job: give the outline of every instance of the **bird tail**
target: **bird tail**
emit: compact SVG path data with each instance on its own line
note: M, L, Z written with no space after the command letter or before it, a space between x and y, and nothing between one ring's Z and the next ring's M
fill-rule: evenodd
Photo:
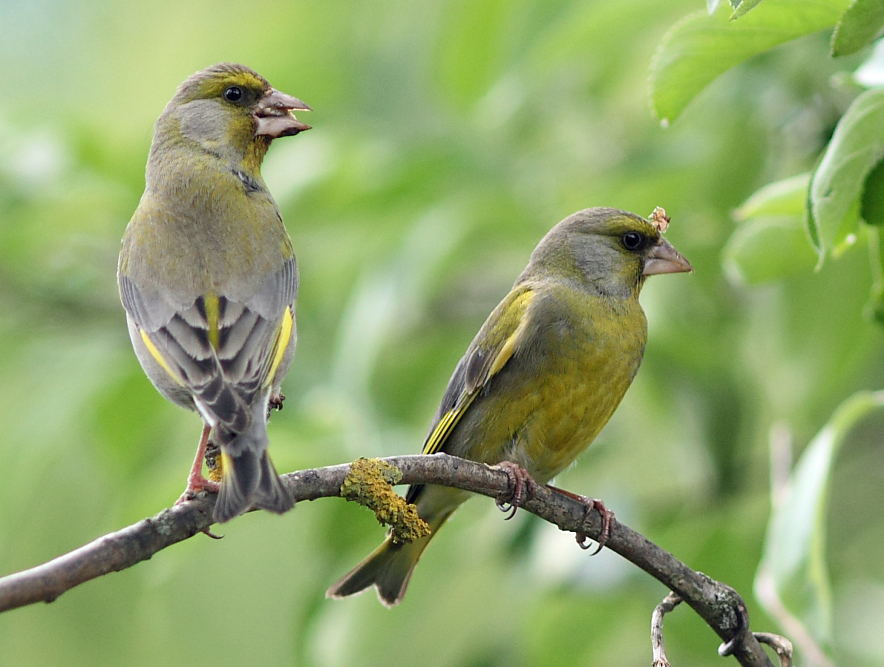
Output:
M267 435L263 424L254 424L245 432L236 434L228 443L221 445L222 467L223 475L213 517L217 523L223 523L243 513L253 505L277 514L281 514L291 509L295 504L279 477L267 453Z
M390 608L402 600L413 571L426 547L442 525L453 512L453 510L428 520L431 532L428 536L420 538L410 543L394 543L390 536L373 552L363 561L329 588L326 593L327 598L343 598L360 592L374 584L380 601Z

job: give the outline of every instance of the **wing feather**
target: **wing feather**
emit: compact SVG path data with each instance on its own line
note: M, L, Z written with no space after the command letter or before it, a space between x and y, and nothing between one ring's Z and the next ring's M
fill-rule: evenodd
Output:
M292 337L294 302L298 285L296 261L292 257L263 284L259 292L244 303L211 293L200 295L190 304L173 304L159 292L141 289L125 275L120 276L120 292L124 307L135 324L150 354L173 380L191 393L199 410L213 421L222 423L233 433L244 431L251 421L250 405L270 382Z
M422 453L431 454L445 450L445 445L448 437L476 397L493 377L501 370L513 355L523 335L527 309L535 294L528 286L523 285L513 289L489 316L453 373L426 441Z

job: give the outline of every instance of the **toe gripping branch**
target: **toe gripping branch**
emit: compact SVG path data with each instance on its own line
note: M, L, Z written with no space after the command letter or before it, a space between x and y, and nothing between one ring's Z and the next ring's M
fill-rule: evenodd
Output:
M563 495L579 502L584 506L584 523L588 518L592 511L596 511L601 515L602 525L598 540L598 545L591 555L595 555L599 553L604 546L610 536L614 518L614 513L607 509L603 501L576 494L560 488L548 485L549 488ZM579 546L585 550L590 548L592 544L588 544L589 536L585 533L579 531L576 535L576 540Z
M507 515L504 520L510 520L515 516L517 509L534 496L538 485L525 469L516 464L509 461L504 461L493 467L506 473L509 480L509 490L507 494L498 498L496 502L498 508Z
M507 494L498 498L496 502L499 509L506 514L505 520L513 519L518 508L533 497L538 487L537 483L524 468L510 461L504 461L493 467L506 473L509 479L509 488ZM602 517L602 528L599 535L597 548L591 555L597 554L603 547L610 535L614 514L604 506L603 501L582 496L547 484L549 489L553 490L579 502L584 506L584 520L588 519L591 512L596 510ZM579 531L576 536L577 544L583 549L588 549L591 545L587 543L589 536Z

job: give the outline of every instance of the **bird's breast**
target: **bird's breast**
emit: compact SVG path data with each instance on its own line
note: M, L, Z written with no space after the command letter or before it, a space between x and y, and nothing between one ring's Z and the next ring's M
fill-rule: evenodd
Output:
M131 222L124 241L127 266L137 284L146 285L161 283L177 294L183 302L207 291L213 291L244 300L259 290L263 282L293 256L291 244L274 202L267 191L247 192L240 178L231 171L217 170L206 164L197 164L185 169L179 165L147 190Z
M509 459L523 467L540 483L546 482L570 464L594 439L618 406L636 373L643 354L646 336L646 322L638 303L617 309L580 302L567 309L567 315L550 317L536 325L537 337L526 349L515 355L477 398L454 436L461 439L461 454L490 464ZM457 455L457 446L448 450Z

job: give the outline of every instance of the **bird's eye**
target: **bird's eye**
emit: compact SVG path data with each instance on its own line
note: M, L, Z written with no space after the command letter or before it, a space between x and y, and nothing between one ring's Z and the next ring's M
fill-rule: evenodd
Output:
M223 95L225 99L231 102L236 102L240 100L243 96L243 92L241 88L236 86L230 86L224 90Z
M630 231L623 234L621 241L626 249L632 251L638 250L643 246L645 239L640 233L634 231Z

